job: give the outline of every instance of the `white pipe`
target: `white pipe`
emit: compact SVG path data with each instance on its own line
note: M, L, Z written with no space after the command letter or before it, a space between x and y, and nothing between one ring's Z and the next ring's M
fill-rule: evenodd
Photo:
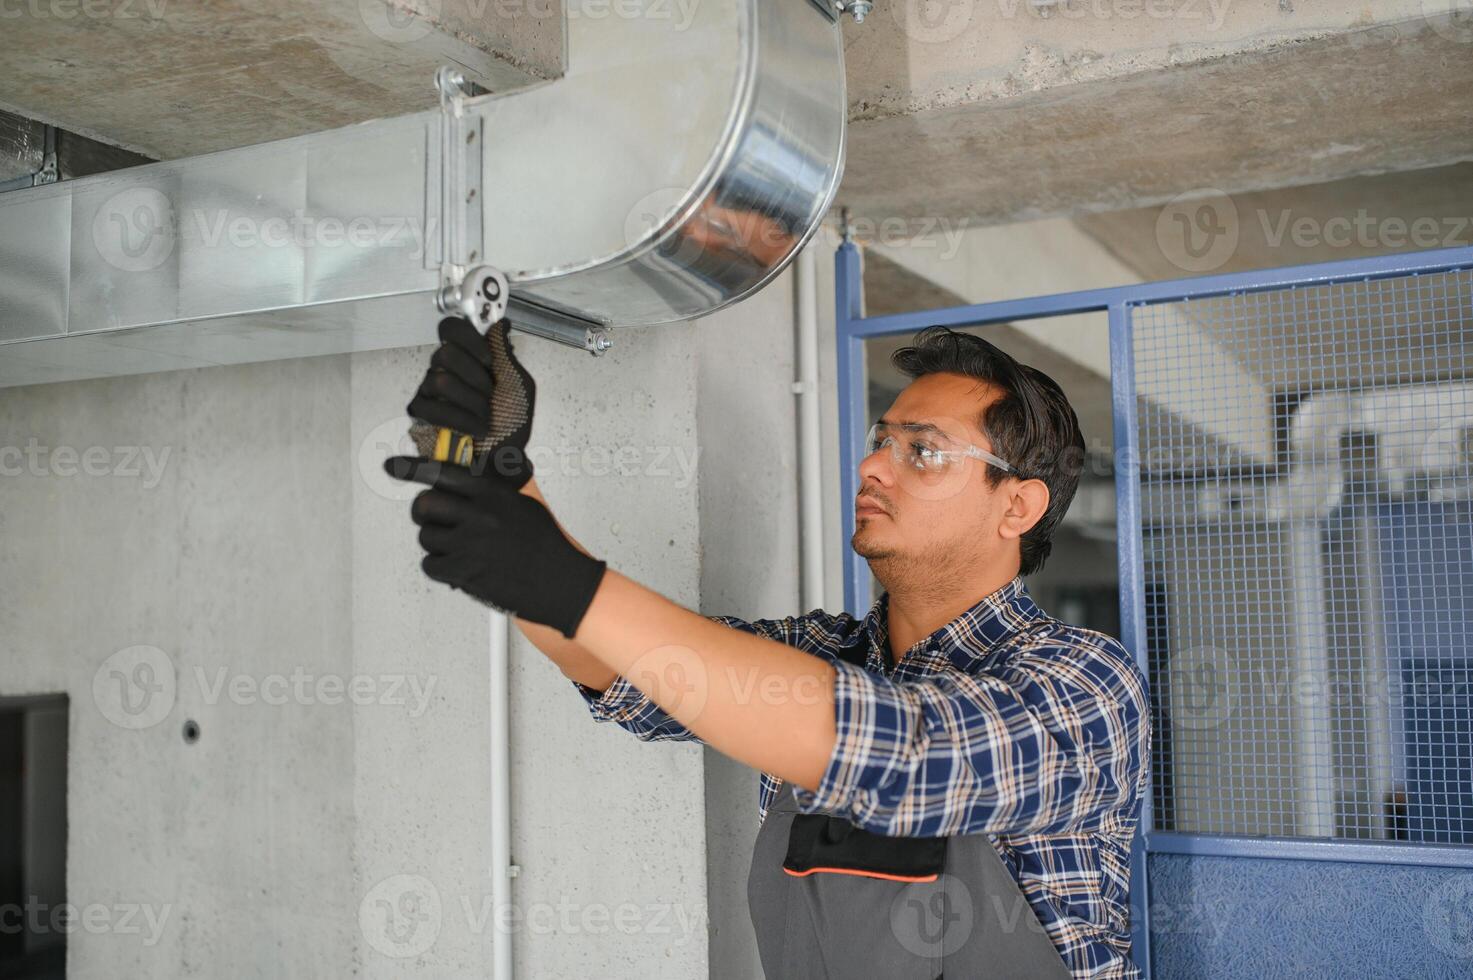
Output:
M1328 641L1326 617L1328 608L1324 591L1320 522L1311 520L1296 520L1289 525L1290 562L1292 570L1294 622L1294 674L1291 704L1297 747L1298 809L1295 831L1299 836L1324 838L1335 836L1335 773L1332 754L1333 734L1328 700L1329 684Z
M1392 732L1389 698L1377 696L1389 678L1384 611L1382 607L1382 575L1381 548L1372 508L1363 508L1354 517L1355 552L1361 571L1356 577L1361 609L1360 629L1363 655L1356 691L1366 704L1366 729L1372 835L1379 839L1387 839L1387 807L1396 786L1395 774L1400 770L1396 761L1397 744Z
M816 273L815 245L811 243L798 254L795 266L797 305L795 350L797 379L792 388L797 396L799 493L801 556L801 603L803 611L821 607L825 602L823 518L824 498L821 476L820 412L818 370L818 289Z
M500 926L510 922L511 880L519 869L512 865L510 851L510 819L509 774L511 760L508 719L510 706L508 659L510 635L510 621L506 615L492 610L489 617L489 716L491 820L490 874L493 921L497 926L493 941L493 980L512 980L512 930Z

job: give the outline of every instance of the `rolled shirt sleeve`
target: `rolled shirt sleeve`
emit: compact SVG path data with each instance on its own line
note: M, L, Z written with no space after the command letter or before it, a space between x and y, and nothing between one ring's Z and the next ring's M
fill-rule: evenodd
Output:
M845 662L835 662L836 743L816 792L794 786L799 811L837 814L872 832L895 836L946 836L975 833L1018 834L1078 833L1105 830L1139 791L1150 751L1144 688L1124 649L1100 634L1088 645L1044 641L1020 652L998 670L973 674L949 673L901 683Z
M623 676L619 674L606 691L601 692L575 681L570 681L588 705L592 717L599 722L611 721L643 741L700 741L699 737L663 710Z

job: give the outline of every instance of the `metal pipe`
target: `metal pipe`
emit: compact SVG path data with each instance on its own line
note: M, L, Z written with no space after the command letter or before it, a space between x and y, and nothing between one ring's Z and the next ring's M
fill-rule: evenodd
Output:
M510 620L505 614L493 610L489 616L489 719L491 812L490 869L493 922L499 925L510 920L506 913L511 905L511 881L520 869L512 863L510 849L511 802L509 793L511 756L509 726L510 701L509 664ZM513 930L498 928L494 936L492 977L496 980L513 980Z
M825 498L822 485L818 359L818 292L814 246L810 245L799 254L795 267L797 310L795 347L797 376L793 389L797 397L798 433L798 463L801 551L801 604L804 611L822 607L825 602L823 515Z
M844 582L844 609L857 616L863 616L870 604L871 579L867 564L860 560L849 545L855 530L853 506L859 483L857 469L860 462L863 439L867 427L867 376L864 342L858 331L862 326L863 314L862 257L856 243L846 238L835 253L836 299L836 346L837 380L840 425L839 452L842 555Z

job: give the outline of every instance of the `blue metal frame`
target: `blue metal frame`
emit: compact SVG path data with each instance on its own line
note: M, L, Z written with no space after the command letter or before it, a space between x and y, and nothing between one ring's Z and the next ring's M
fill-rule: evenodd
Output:
M854 530L853 500L858 488L857 469L868 418L864 340L917 331L929 326L982 326L1079 313L1108 313L1113 414L1117 458L1136 461L1136 396L1130 309L1134 306L1226 295L1473 269L1473 247L1432 250L1334 262L1131 285L868 318L864 316L861 254L854 242L845 241L835 256L841 491L844 542L850 541ZM1140 814L1140 832L1132 852L1132 907L1141 914L1135 920L1134 951L1144 979L1150 979L1147 853L1164 853L1473 868L1473 847L1358 841L1238 837L1158 832L1152 827L1151 793L1148 789ZM1122 641L1146 671L1144 566L1141 541L1139 471L1135 466L1116 470ZM871 583L867 567L847 546L843 554L844 603L847 610L859 616L868 609Z

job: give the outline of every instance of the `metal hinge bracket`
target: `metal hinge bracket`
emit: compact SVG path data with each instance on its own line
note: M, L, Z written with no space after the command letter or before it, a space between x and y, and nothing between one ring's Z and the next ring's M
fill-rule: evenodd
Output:
M464 103L471 93L464 75L455 68L443 66L436 71L435 82L440 98L441 153L440 158L441 285L460 287L470 268L483 260L484 250L481 192L484 135L480 113L466 113Z

